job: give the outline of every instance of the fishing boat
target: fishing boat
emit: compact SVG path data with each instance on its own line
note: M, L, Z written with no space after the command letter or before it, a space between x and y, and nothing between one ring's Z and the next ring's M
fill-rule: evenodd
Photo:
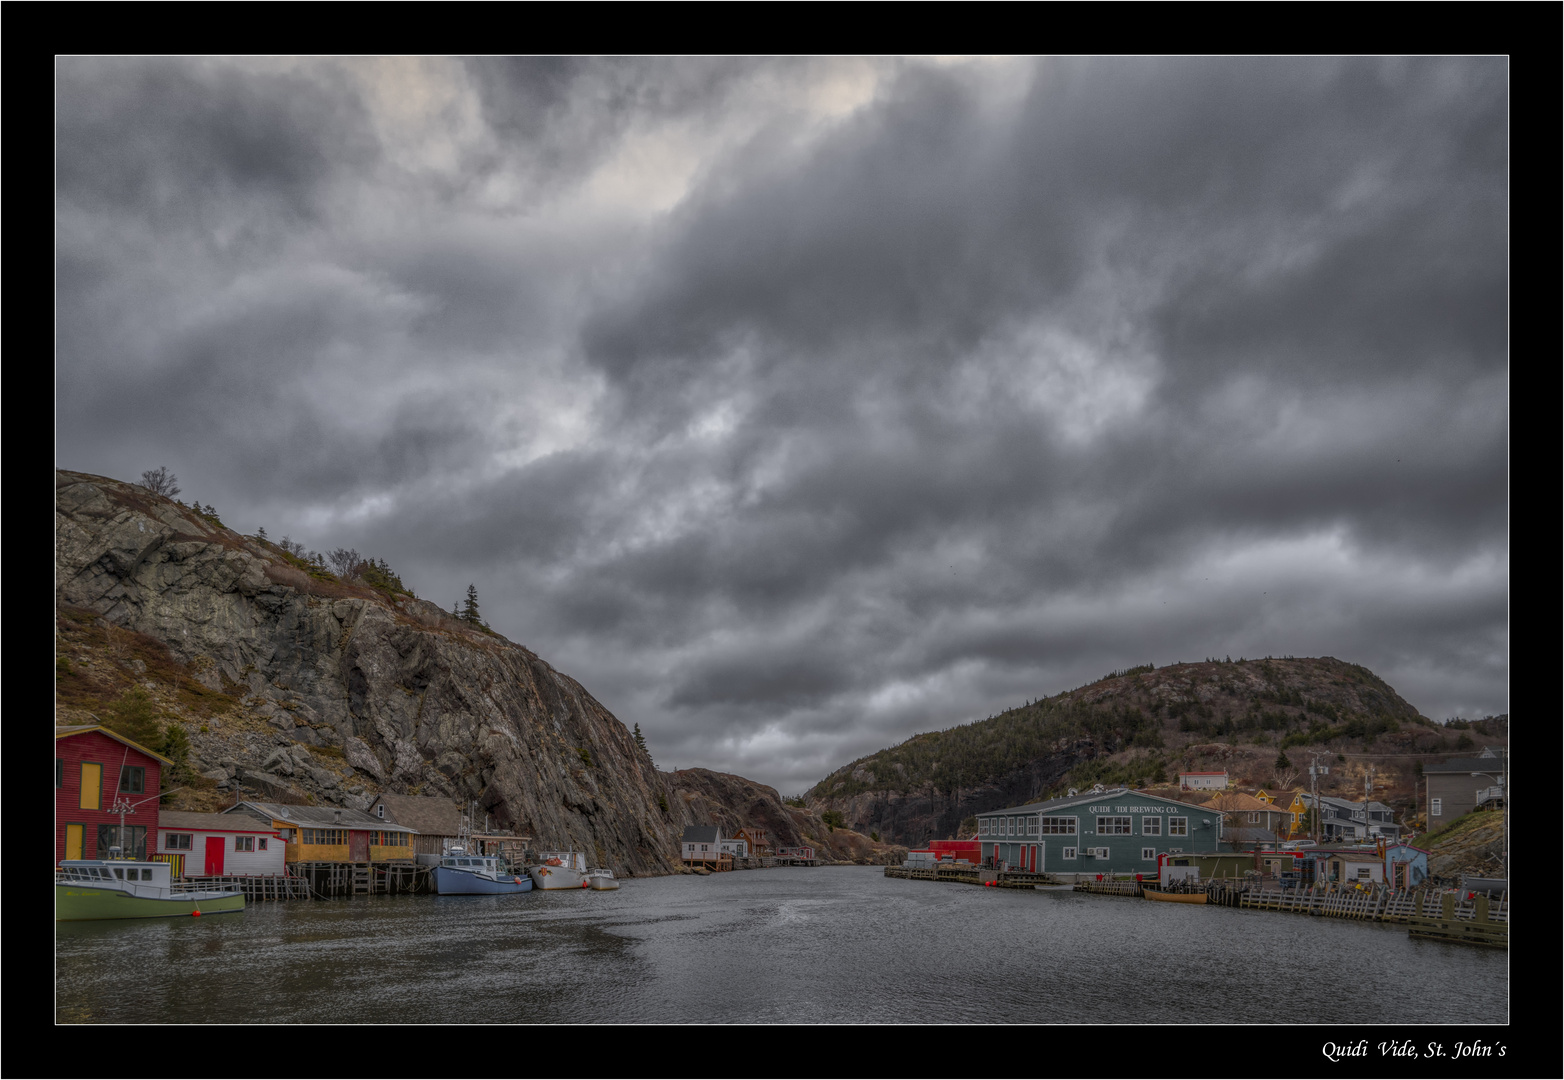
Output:
M589 887L586 878L587 868L584 854L571 851L558 852L543 852L539 854L539 863L529 867L529 876L536 887L543 890L574 889Z
M431 871L438 895L506 894L530 891L534 885L530 877L508 871L499 857L471 853L465 844L447 844L442 854L441 863Z
M586 881L591 889L600 891L609 890L615 890L619 888L619 883L610 868L592 868L586 871Z
M1174 893L1157 891L1147 888L1143 888L1142 893L1145 898L1157 901L1193 904L1205 904L1207 900L1206 892L1182 893Z
M65 921L192 916L244 911L246 897L239 891L196 886L172 881L172 868L169 863L116 858L117 847L108 859L63 860L58 867L55 886L56 921Z

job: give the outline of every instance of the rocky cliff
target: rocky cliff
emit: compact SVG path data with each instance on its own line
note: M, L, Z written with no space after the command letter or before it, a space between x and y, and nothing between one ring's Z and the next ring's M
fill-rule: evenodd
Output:
M579 684L526 649L415 598L314 573L276 546L229 531L213 518L133 485L87 474L56 473L57 722L90 722L133 699L190 737L191 788L366 807L378 791L445 796L463 804L474 799L492 819L548 846L573 845L625 874L665 873L675 868L678 836L690 816L623 725Z

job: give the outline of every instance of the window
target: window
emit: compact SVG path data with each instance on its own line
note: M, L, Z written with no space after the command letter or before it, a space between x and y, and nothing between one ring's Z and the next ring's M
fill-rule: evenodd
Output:
M1041 831L1045 834L1052 834L1075 835L1077 831L1077 817L1042 817L1041 822Z
M1442 816L1442 798L1430 798L1430 817L1436 817Z
M1186 836L1189 834L1188 829L1188 817L1170 817L1168 820L1168 835L1173 836Z
M1097 817L1097 831L1098 835L1129 835L1132 831L1132 818L1124 816L1122 817Z
M258 838L258 849L265 852L268 848L268 838Z
M233 850L236 852L252 852L255 850L254 841L255 838L250 836L235 836Z
M1142 827L1142 834L1149 836L1160 836L1162 832L1162 819L1159 817L1144 817L1141 819Z
M1077 857L1077 848L1073 847L1064 847L1062 857L1065 860L1074 861Z
M377 805L376 810L377 817L384 819L384 804L382 803L379 805Z
M309 845L341 845L347 842L345 830L331 829L307 829L302 829L303 835L303 843Z
M1258 824L1261 819L1260 812L1249 812L1247 816L1247 822L1253 824Z
M147 828L143 826L127 825L124 829L123 857L144 860L146 856L146 834ZM111 847L120 844L120 825L103 823L98 825L98 841L97 858L107 858Z
M145 788L145 768L125 766L121 770L119 788L119 793L134 794L144 793Z
M1038 831L1038 819L1034 816L1026 818L1027 824L1027 831L1028 835L1036 835Z
M1153 861L1157 858L1155 848L1149 847L1145 847L1141 849L1141 859L1144 861Z
M191 851L193 846L193 834L185 833L164 833L164 851Z
M1109 858L1109 849L1106 847L1098 847L1092 850L1096 858L1105 859Z

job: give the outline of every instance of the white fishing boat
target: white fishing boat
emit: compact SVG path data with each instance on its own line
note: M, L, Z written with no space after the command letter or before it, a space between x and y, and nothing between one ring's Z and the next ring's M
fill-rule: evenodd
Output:
M539 862L529 868L529 875L536 888L544 890L583 888L589 886L586 879L587 869L584 854L572 851L539 852Z
M194 886L173 882L169 863L117 858L119 848L113 848L109 859L62 860L56 873L55 893L56 921L197 916L245 910L245 897L241 891Z
M586 881L591 889L601 891L619 889L619 883L610 868L590 868L586 872Z

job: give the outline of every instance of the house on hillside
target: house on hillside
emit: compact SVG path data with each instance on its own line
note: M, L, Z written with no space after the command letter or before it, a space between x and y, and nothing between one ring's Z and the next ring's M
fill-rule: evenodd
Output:
M414 834L407 826L389 825L383 820L362 812L348 809L244 801L227 810L225 814L246 815L268 825L286 841L284 861L289 864L315 862L345 863L412 862Z
M1223 792L1206 801L1205 805L1225 815L1225 820L1229 829L1240 828L1278 834L1286 831L1291 816L1286 809L1252 795L1241 792Z
M1182 790L1222 790L1227 788L1229 780L1227 771L1219 772L1179 772L1179 785Z
M1159 856L1170 853L1213 850L1223 838L1223 814L1210 808L1119 787L1067 796L979 815L978 847L984 866L1076 876L1136 873L1156 875Z
M1484 748L1476 757L1458 758L1424 767L1426 828L1432 831L1485 804L1502 805L1504 801L1507 772L1507 751Z
M174 877L225 876L286 876L285 843L278 831L247 815L201 813L165 810L160 813L156 849L150 858L172 864Z
M1336 843L1364 842L1382 838L1399 839L1401 828L1393 822L1393 808L1377 801L1357 802L1333 796L1320 796L1318 800L1320 837L1323 842ZM1299 796L1306 808L1314 805L1314 796L1304 793Z
M99 725L56 726L55 813L55 860L108 858L110 847L121 846L124 857L146 859L149 839L157 836L161 769L174 763L169 759Z

